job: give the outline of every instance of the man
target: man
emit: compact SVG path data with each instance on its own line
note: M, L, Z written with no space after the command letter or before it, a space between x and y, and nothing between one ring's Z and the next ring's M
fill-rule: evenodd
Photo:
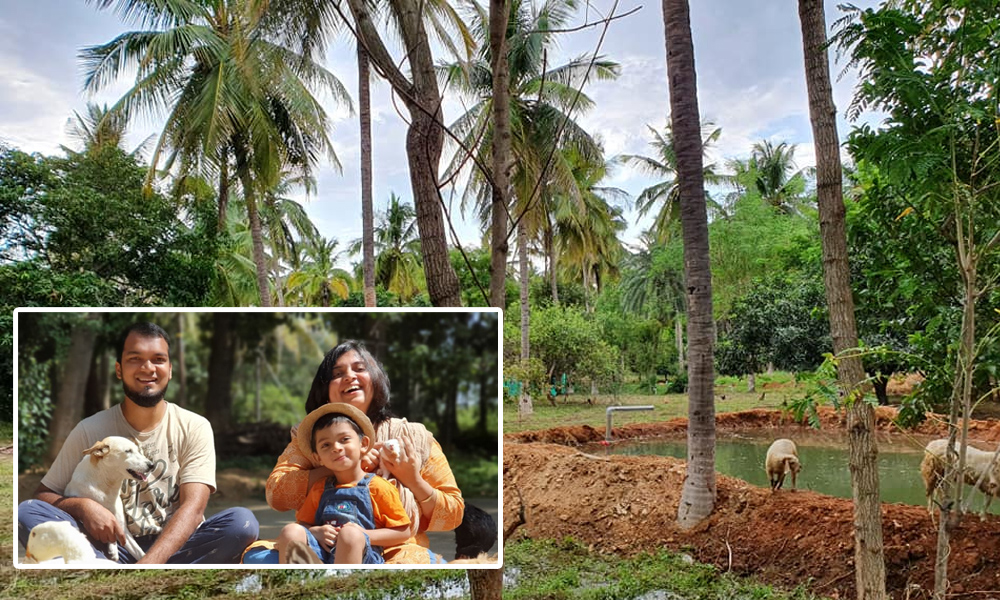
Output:
M19 541L25 546L30 529L41 522L58 520L74 522L91 539L97 557L103 557L108 544L114 541L124 545L125 533L113 514L94 500L62 496L85 449L113 434L135 440L142 452L156 466L144 483L129 479L122 496L128 529L146 553L139 561L120 546L119 562L129 564L213 564L238 563L245 548L257 539L259 526L251 510L239 507L228 509L204 520L204 513L209 495L215 490L215 463L214 440L210 423L205 418L163 400L172 373L167 332L153 323L136 323L126 329L119 340L115 374L122 383L125 401L81 421L68 436L55 461L35 492L34 499L21 503L18 509Z

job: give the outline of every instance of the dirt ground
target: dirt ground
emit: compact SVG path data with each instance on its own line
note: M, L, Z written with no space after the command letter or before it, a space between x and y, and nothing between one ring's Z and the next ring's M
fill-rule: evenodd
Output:
M853 519L851 501L805 491L774 492L718 474L716 508L712 516L690 532L680 532L675 522L685 466L683 461L667 457L641 456L598 457L580 452L573 445L603 440L604 431L585 426L571 426L504 436L504 525L514 523L523 504L524 523L513 536L560 539L572 535L597 551L627 555L666 548L691 554L697 560L788 588L804 584L815 593L834 598L854 598ZM925 508L898 504L883 504L883 528L888 590L894 599L930 598L937 533ZM1000 599L1000 517L989 517L983 522L973 515L964 517L951 542L949 598ZM718 416L720 431L787 427L791 420L776 410L755 410ZM661 423L628 425L614 430L615 439L672 435L685 431L684 418ZM985 442L1000 442L1000 422L980 421L973 424L971 438ZM892 432L893 409L879 408L877 416L879 430ZM820 413L824 428L843 427L843 419L828 408ZM944 432L940 423L931 420L917 432L934 435Z

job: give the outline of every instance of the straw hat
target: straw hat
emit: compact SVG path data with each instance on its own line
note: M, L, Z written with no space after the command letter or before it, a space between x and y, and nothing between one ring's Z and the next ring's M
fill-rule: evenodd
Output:
M349 418L361 427L363 434L369 438L369 447L363 446L363 450L367 450L375 439L375 433L371 421L363 412L351 405L344 403L337 402L326 404L308 414L299 426L297 432L297 440L299 448L305 456L311 457L313 452L311 445L314 426L318 419L324 415L331 413L341 414Z

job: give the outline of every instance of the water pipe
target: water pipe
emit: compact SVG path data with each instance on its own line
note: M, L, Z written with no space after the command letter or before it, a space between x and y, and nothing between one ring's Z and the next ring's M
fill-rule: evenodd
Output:
M653 410L655 406L649 405L644 405L640 406L614 406L606 408L606 417L607 421L605 441L610 443L612 434L612 416L615 411L628 411Z

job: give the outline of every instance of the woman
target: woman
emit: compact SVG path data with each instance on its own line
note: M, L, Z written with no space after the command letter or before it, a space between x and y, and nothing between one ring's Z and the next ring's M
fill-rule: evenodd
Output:
M355 406L369 417L376 432L376 442L362 464L367 472L378 472L397 486L413 525L413 536L408 543L385 550L385 564L431 564L443 561L430 550L426 531L451 531L462 523L465 504L447 460L432 434L421 425L389 416L389 381L379 363L359 342L351 340L342 343L327 353L314 378L305 407L307 414L328 402L342 402ZM274 510L283 511L298 509L314 481L331 474L326 468L312 464L310 458L302 454L294 440L294 429L293 440L279 458L266 484L267 502ZM389 440L397 440L399 452L394 452Z

